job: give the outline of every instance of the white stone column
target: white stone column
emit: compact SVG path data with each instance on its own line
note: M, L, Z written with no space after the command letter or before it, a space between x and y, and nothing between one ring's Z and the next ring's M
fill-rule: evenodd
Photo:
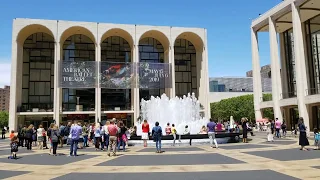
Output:
M262 114L260 108L260 103L262 100L262 92L261 79L260 68L261 70L259 56L258 44L258 40L257 33L252 27L251 30L251 36L252 54L252 61L253 81L254 99L255 119L260 119L262 118Z
M295 66L296 74L297 98L299 111L299 116L304 118L305 125L308 127L308 134L310 130L309 119L309 115L307 109L307 107L304 101L305 100L306 90L308 86L307 81L305 57L303 32L302 27L300 12L300 9L293 3L291 3L292 11L293 28L294 48L294 53L296 64Z
M280 55L281 67L281 80L282 92L280 92L280 99L282 99L284 98L284 94L287 94L288 92L288 80L287 71L286 60L285 43L284 33L280 33L279 38L280 36L280 51L281 57Z
M54 65L54 105L53 111L54 113L53 118L56 122L57 125L61 124L60 123L60 108L62 104L61 102L62 88L59 88L59 61L61 57L61 49L60 42L56 42L55 44L55 48Z
M174 98L176 96L175 85L175 65L174 50L174 41L173 44L170 45L169 52L169 63L171 63L171 72L172 82L172 86L170 95L172 95L169 97Z
M99 84L100 75L100 71L101 53L101 47L100 42L98 42L95 47L95 60L97 63L96 73L97 78L96 83L97 85L95 89L95 121L96 123L101 122L101 88Z
M140 109L139 88L138 77L138 73L134 83L136 83L136 85L134 89L133 88L134 94L134 113L133 120L135 126L137 122L137 120L138 116L139 118L140 113ZM136 44L134 45L133 54L133 61L134 63L138 63L139 61L139 48L138 44Z
M11 76L10 95L9 114L9 129L17 131L18 127L17 120L17 94L17 80L18 76L17 75L18 73L22 73L22 71L18 71L18 62L17 64L18 56L18 44L14 37L13 39L12 44L12 48L11 67Z
M270 17L269 18L269 27L270 47L271 67L272 88L272 98L274 106L273 107L274 114L274 118L278 118L281 122L283 119L282 114L279 103L280 97L281 86L280 75L279 60L278 45L276 28L276 24L274 20Z
M203 52L202 59L203 57L202 64L202 71L204 71L204 77L203 81L204 85L204 93L203 91L205 97L204 101L205 115L208 119L211 117L211 112L209 98L209 83L208 64L208 53L207 48L208 50L207 39L207 31L208 30L204 29L204 41L205 39Z

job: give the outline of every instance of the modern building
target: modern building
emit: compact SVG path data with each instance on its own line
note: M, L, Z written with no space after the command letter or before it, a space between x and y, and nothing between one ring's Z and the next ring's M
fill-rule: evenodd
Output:
M160 26L113 24L90 22L78 22L54 20L26 19L14 19L12 35L12 66L10 104L10 116L9 123L10 129L15 129L20 125L31 123L37 125L41 123L46 127L52 122L59 123L75 119L87 122L97 122L113 118L113 117L121 119L129 126L134 124L139 117L140 111L140 98L148 99L152 96L159 96L165 93L170 97L181 96L194 92L198 98L203 108L201 112L205 117L210 117L210 106L207 98L209 90L208 78L207 31L203 28L192 28ZM110 84L101 84L100 79L102 75L97 76L98 73L110 73L109 69L105 71L99 71L105 66L114 63L125 63L127 69L136 64L165 64L170 68L169 75L171 80L166 82L166 86L146 88L140 88L141 84L128 86L120 88L107 88ZM68 68L61 70L62 67L71 62L82 63L86 68ZM83 78L78 76L85 76L89 79L97 79L97 82L89 82L79 85ZM65 73L74 73L74 77L64 77ZM97 70L93 68L101 66ZM95 71L89 73L89 69Z
M260 16L252 22L251 28L252 50L253 77L254 85L254 94L255 116L257 120L263 117L261 109L272 107L274 111L275 118L284 119L292 127L296 125L298 117L303 117L306 125L309 131L316 127L320 128L320 77L319 73L320 67L320 56L319 52L320 46L320 0L285 0L276 6ZM258 35L261 33L269 33L270 43L270 47L272 79L272 101L263 101L262 96L262 90L260 70Z
M9 108L10 96L10 86L4 86L4 88L0 88L0 111L4 111L9 112Z
M261 77L262 78L271 78L271 66L269 65L264 65L266 66L262 66L260 71ZM253 71L251 70L247 72L246 73L246 77L253 77Z
M217 102L218 102L224 99L246 95L253 94L253 78L251 77L213 77L215 78L210 78L209 85L209 92L210 90L209 101L210 103ZM271 93L271 79L269 78L261 78L262 86L263 93Z

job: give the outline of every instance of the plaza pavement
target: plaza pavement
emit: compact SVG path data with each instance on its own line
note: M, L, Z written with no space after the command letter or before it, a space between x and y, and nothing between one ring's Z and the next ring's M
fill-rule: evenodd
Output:
M147 179L160 180L164 179L185 180L193 180L197 179L206 180L213 179L224 180L235 179L258 180L278 179L285 180L293 179L320 180L320 151L300 151L296 137L291 137L279 140L275 138L276 142L270 143L266 142L265 133L258 133L255 137L248 137L252 139L248 144L241 143L220 145L218 149L213 149L206 145L198 145L188 146L184 145L173 147L166 146L162 149L166 152L156 155L154 147L142 148L144 147L129 147L127 152L118 152L118 156L114 157L108 157L106 152L99 151L95 151L92 147L78 151L79 157L67 157L69 151L67 147L58 150L59 157L48 156L48 150L38 150L28 151L24 148L19 148L18 160L7 160L9 151L8 140L0 140L0 179L30 179L34 180L41 179L54 179L59 180L66 179L70 180L74 179L78 180L97 179L120 180L140 180ZM311 139L309 143L313 143Z

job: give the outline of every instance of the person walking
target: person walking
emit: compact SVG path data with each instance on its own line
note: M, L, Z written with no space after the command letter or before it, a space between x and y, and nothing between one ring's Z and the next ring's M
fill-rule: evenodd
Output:
M78 124L77 120L75 120L73 125L70 130L71 140L70 138L71 143L70 148L70 156L78 156L77 154L78 144L80 136L81 132L82 134L82 129Z
M28 129L26 131L26 136L25 134L26 142L27 150L32 150L32 141L33 129L33 125L31 125L33 124L29 125Z
M5 127L3 127L2 132L2 139L5 139L6 130Z
M101 132L100 134L101 130L100 127L100 123L96 123L94 131L95 141L95 145L96 151L98 151L100 146L101 136Z
M47 131L47 136L48 138L50 143L49 154L52 155L52 150L53 146L51 138L51 133L53 128L55 124L53 123L51 123Z
M286 130L287 126L285 120L283 120L283 122L281 126L283 137L287 137L286 136L287 131Z
M57 125L54 125L52 129L51 130L51 134L50 132L51 136L50 139L51 139L53 156L57 156L57 149L59 141L60 134Z
M109 143L108 154L106 155L110 156L111 148L113 151L113 156L116 156L116 152L117 140L117 136L119 133L119 129L115 124L115 119L112 119L110 123L111 124L107 126L107 128L109 136Z
M175 124L172 124L171 132L173 136L173 145L171 146L175 146L176 137L177 133L177 131L175 127Z
M147 147L147 141L149 138L149 134L150 130L149 125L147 121L148 120L144 120L144 123L142 125L142 137L141 137L144 143L144 147Z
M43 150L43 143L44 137L43 139L43 134L45 131L42 125L41 124L37 130L37 138L38 146L38 150Z
M267 131L266 129L267 133L267 141L269 142L273 142L274 141L272 131L271 124L268 120L266 124L267 127Z
M89 131L87 125L87 123L84 123L84 126L82 128L82 135L84 140L83 143L83 147L89 147L88 142L88 137Z
M106 148L106 150L108 150L109 142L109 137L108 126L110 125L110 121L106 121L105 125L102 127L104 130L104 144Z
M122 121L120 121L119 124L120 131L118 137L118 151L120 151L120 146L124 147L123 148L123 152L125 152L125 148L127 140L127 138L126 133L127 129L124 125Z
M309 150L305 148L305 146L309 146L309 142L307 138L306 131L306 126L305 126L303 117L301 117L299 118L299 122L298 126L300 134L299 135L299 145L301 146L300 150L308 151Z
M218 148L218 144L215 137L215 130L216 124L213 119L210 118L210 122L207 124L207 128L208 134L210 141L210 145L212 149L213 147L213 143L214 143L216 148Z
M281 138L280 130L281 128L282 123L281 122L277 117L276 119L275 126L276 132L276 136L277 138Z
M63 148L64 140L65 138L64 135L65 137L64 133L66 129L66 125L65 127L63 123L60 123L59 131L60 135L59 140L59 147L62 148Z
M242 118L241 120L242 124L243 136L243 143L247 143L247 125L246 118Z
M153 141L157 142L156 143L156 153L160 153L162 152L161 149L161 145L162 129L160 125L159 127L159 122L156 122L155 125L155 127L153 127L152 132Z

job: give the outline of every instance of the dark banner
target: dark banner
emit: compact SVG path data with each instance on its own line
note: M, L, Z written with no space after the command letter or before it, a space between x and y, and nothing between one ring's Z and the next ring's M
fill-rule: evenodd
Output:
M105 62L100 62L100 86L101 88L114 89L129 89L133 88L134 83L134 65L133 63L129 63Z
M138 81L139 88L144 89L155 89L172 88L172 85L171 64L167 63L153 63L141 62L136 64L138 68L137 68L139 76Z
M71 61L65 61L61 60L60 62L59 60L59 87L62 88L95 88L97 84L97 78L96 73L97 69L97 63L94 61L81 61L77 62Z

